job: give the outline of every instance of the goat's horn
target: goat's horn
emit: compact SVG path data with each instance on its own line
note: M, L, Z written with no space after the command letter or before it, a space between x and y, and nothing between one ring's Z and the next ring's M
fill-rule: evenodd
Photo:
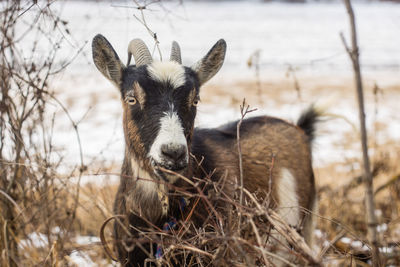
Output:
M139 66L149 64L153 61L152 57L147 47L144 42L140 39L134 39L129 43L128 50L128 61L127 66L129 66L131 59L132 55L133 55L135 62L136 66Z
M182 64L181 55L181 51L179 45L176 41L173 41L172 44L171 54L170 57L170 61L175 61L179 63L180 64Z

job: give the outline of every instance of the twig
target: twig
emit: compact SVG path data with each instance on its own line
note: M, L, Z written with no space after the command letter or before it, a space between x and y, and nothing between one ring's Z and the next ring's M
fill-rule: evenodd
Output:
M329 244L324 246L318 255L318 258L322 259L323 257L329 249L330 248L339 240L345 235L346 231L347 230L342 229L329 243Z
M262 50L258 49L257 50L253 52L247 62L247 64L249 68L254 67L255 71L256 84L257 86L259 99L262 103L262 99L264 99L261 97L262 89L260 75L260 61L261 51Z
M6 255L8 265L11 266L10 261L11 263L11 259L9 254L10 254L9 250L9 246L7 240L8 240L7 235L7 220L4 221L3 230L3 237L4 241L5 257Z
M154 55L154 50L156 47L159 53L160 61L162 61L162 56L161 51L159 46L159 42L157 36L157 34L151 30L147 23L145 19L144 12L144 11L146 8L146 6L142 6L137 2L139 1L134 0L134 1L138 8L136 8L140 11L141 15L141 19L139 18L135 15L133 15L135 19L136 19L143 25L154 40L155 44L155 48L153 49L153 53Z
M255 234L258 245L261 249L262 246L262 241L257 228L252 218L250 216L248 219L253 229L254 234ZM269 262L264 251L265 250L262 250L262 254L265 264L267 264Z
M195 183L194 183L189 179L183 175L179 173L173 171L160 166L157 166L157 169L162 171L163 172L177 176L186 182L194 187L196 186Z
M22 210L19 206L14 200L14 199L1 189L0 188L0 193L14 205L18 211L23 217L25 222L29 221L26 219L25 215Z
M296 230L289 226L276 212L271 209L266 209L262 207L251 193L245 188L243 190L256 206L257 210L257 213L265 215L269 221L275 229L281 235L287 240L289 244L296 248L299 253L310 263L314 266L322 266L320 258L315 257L313 252L308 246L305 242L303 238L298 234Z
M54 241L50 249L48 254L44 260L44 263L46 263L50 256L53 252L56 246L57 242L58 241Z
M117 257L114 256L114 255L108 246L107 242L105 238L104 233L105 228L107 225L111 220L115 220L118 217L122 218L126 216L119 215L115 215L117 216L113 216L105 220L101 226L100 231L100 239L104 250L109 257L114 261L118 261Z
M294 267L296 267L296 265L290 262L284 258L280 256L277 254L273 253L269 251L264 248L260 247L257 247L255 248L261 251L267 255L272 258L274 258L284 263L289 266ZM248 241L243 239L239 237L240 238L236 238L237 240L250 246L252 246L252 244Z
M233 238L234 243L236 244L237 248L244 259L246 264L246 266L253 267L254 265L253 263L252 265L251 259L250 259L248 254L244 252L244 251L238 240L241 238Z
M170 249L178 248L179 249L185 249L190 250L197 253L207 256L211 258L213 257L213 255L205 251L199 249L195 247L186 245L172 245L171 244Z
M15 20L16 20L26 13L28 11L34 6L38 4L37 3L36 1L33 1L33 3L21 13L19 14Z
M275 153L272 152L271 166L270 167L269 174L268 189L268 193L266 199L267 200L269 201L272 191L272 182L273 170L275 162L275 157L276 157Z
M299 234L296 230L289 226L276 212L271 209L269 209L266 215L269 221L277 231L280 234L285 237L285 238L293 247L297 248L297 250L308 262L314 266L322 266L320 258L315 257L313 252L305 242L303 238Z
M359 110L359 116L361 135L361 140L363 157L366 197L365 196L367 222L368 226L368 238L372 248L372 265L375 267L380 266L380 255L378 245L378 239L376 227L377 226L377 222L375 214L375 207L373 191L373 178L371 173L370 164L368 153L368 148L367 135L365 121L365 114L363 89L360 64L359 63L359 51L357 41L357 34L355 22L355 15L350 0L344 0L344 2L350 21L352 48L348 47L342 32L340 35L344 46L351 60L353 66L357 95Z
M389 179L389 181L388 181L384 184L380 186L375 190L374 195L378 195L377 194L385 189L390 186L394 184L398 181L400 181L400 174L398 174Z
M339 191L343 192L344 195L347 195L349 191L359 186L364 182L364 178L363 175L361 175L350 178L350 182L349 182L341 187L340 187L333 191L336 193ZM382 172L382 171L385 167L385 163L383 161L379 161L374 164L372 171L372 175L374 179L378 174ZM319 192L323 192L330 188L329 185L319 188Z
M294 87L297 93L297 96L300 101L301 99L301 92L299 83L296 75L296 71L294 67L290 64L288 64L288 68L286 74L286 76L292 76L294 84Z
M256 110L257 109L253 109L249 110L250 106L248 104L246 107L246 102L244 98L241 106L240 104L240 106L241 118L237 124L237 145L239 161L240 183L240 205L243 206L243 166L242 153L240 141L240 128L243 122L244 118L247 114ZM238 229L240 229L241 221L241 214L239 211L239 225Z

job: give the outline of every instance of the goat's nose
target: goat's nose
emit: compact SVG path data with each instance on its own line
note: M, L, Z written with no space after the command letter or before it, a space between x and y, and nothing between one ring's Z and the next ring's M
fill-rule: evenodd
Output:
M186 155L186 146L182 145L165 144L161 146L161 152L163 156L169 160L176 162L180 161L184 159Z

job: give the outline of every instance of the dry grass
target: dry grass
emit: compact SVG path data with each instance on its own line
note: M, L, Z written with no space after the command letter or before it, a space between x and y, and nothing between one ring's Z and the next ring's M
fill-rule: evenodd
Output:
M359 168L361 160L356 157L350 157L340 162L333 162L324 166L315 168L316 178L319 190L319 208L317 228L321 231L322 235L317 234L317 241L314 249L317 253L325 249L323 260L324 264L331 266L355 265L362 266L369 256L368 251L363 250L356 241L366 245L366 230L364 206L364 190L361 183L351 184L361 172ZM185 229L186 235L171 235L164 240L166 254L165 259L181 253L193 253L199 256L192 263L199 261L208 262L222 266L232 264L222 260L231 254L248 255L248 257L238 257L236 264L264 265L263 253L259 251L252 222L256 224L259 234L264 238L269 230L259 224L269 219L255 215L255 210L246 212L246 219L240 232L247 238L239 240L237 236L227 238L225 229L219 226L217 220L206 227L207 231L199 233L197 228L191 224L180 225L181 229ZM386 258L386 265L398 265L400 261L399 243L400 239L400 179L376 193L377 212L380 228L380 246L390 248L383 251ZM78 223L76 231L83 235L96 235L104 219L111 214L113 197L116 191L116 185L99 186L94 184L88 184L83 186L77 218ZM398 162L400 154L400 146L396 140L388 140L378 145L372 133L369 147L373 149L372 164L379 167L374 180L376 189L384 185L392 178L400 173ZM260 97L252 95L252 82L245 82L230 86L208 86L203 92L202 102L214 102L216 96L224 97L225 94L233 94L232 101L224 104L228 106L235 106L242 95L246 94L247 99L257 101ZM271 98L272 94L277 105L283 104L294 91L288 81L279 91L263 93ZM357 135L347 131L341 145L345 149L352 149L358 141ZM390 120L383 122L375 122L374 133L385 131ZM324 95L325 91L314 81L315 86L308 91L304 91L303 95L318 93ZM335 85L335 89L341 96L349 94L349 83L343 86ZM396 86L385 88L385 94L398 94ZM210 235L221 244L226 244L222 246L216 246L209 242ZM262 87L278 88L280 84L270 83ZM351 239L351 243L347 245L346 240L338 237L347 237ZM106 234L111 238L110 226ZM99 250L100 256L104 257L103 251ZM353 97L351 96L346 99L352 102ZM247 264L250 256L253 262ZM249 208L255 209L250 202ZM329 86L324 90L333 90ZM112 172L117 172L114 165ZM329 244L334 239L336 243ZM372 93L366 96L373 97ZM267 261L271 260L268 255Z
M363 198L364 192L362 184L357 184L347 190L350 184L360 173L360 159L352 155L341 161L314 168L319 191L319 216L317 227L322 233L317 235L314 250L317 254L324 249L323 263L328 266L345 266L355 264L363 267L364 258L369 256L368 252L361 249L355 241L366 242L366 228ZM265 205L262 213L253 202L248 199L246 211L239 209L233 209L232 219L243 215L243 220L239 230L235 221L227 228L236 229L228 234L226 227L219 224L218 218L214 216L202 230L190 223L180 223L178 228L186 234L168 234L163 240L165 254L164 259L171 259L177 255L196 255L192 264L211 262L215 266L229 266L233 263L238 266L255 265L264 265L272 259L270 253L274 248L264 244L271 228L264 226L268 219ZM104 220L112 215L112 207L118 184L104 184L88 183L81 186L75 220L72 225L64 225L62 216L55 219L52 225L67 231L69 238L53 238L56 242L43 247L25 246L22 263L32 263L41 264L50 256L54 259L51 265L74 266L70 253L80 252L101 267L112 263L105 253L98 239L99 230ZM383 254L388 258L386 264L400 265L399 247L400 237L400 179L376 193L376 199L380 228L384 227L379 236L381 246L390 248L390 253ZM385 121L376 121L370 140L370 146L374 151L372 158L373 165L379 164L380 168L374 180L376 189L400 173L398 162L400 158L400 146L397 140L388 139L383 143L374 138L387 130L391 119ZM235 85L207 85L202 92L202 103L221 104L220 99L232 96L229 101L223 102L222 107L238 107L239 100L244 96L256 107L267 103L257 103L260 98L257 90L253 89L253 81L236 83ZM272 101L274 107L294 102L298 99L291 81L262 83L262 98ZM302 91L302 97L306 98L315 95L323 95L332 90L336 91L339 96L349 102L353 101L348 84L340 85L329 85L322 89L321 81L300 81L300 85L309 84L311 89ZM76 199L75 187L72 183L69 187L61 187L58 191L57 206L64 208L57 214L68 214ZM94 176L102 174L119 175L119 164L111 163L108 167L106 162L94 160L85 172ZM358 141L357 134L349 130L338 145L344 149L354 149ZM385 96L398 96L398 86L384 88ZM44 233L46 229L38 227L40 223L33 223L27 232ZM308 262L303 256L289 249L286 253L293 253L299 262ZM77 239L81 236L90 236L96 238L83 244ZM111 240L112 224L106 227L106 238ZM322 135L334 135L335 133L323 128ZM344 242L343 236L352 240L350 245ZM366 96L370 99L374 97L371 92ZM58 177L60 181L70 177ZM22 209L29 210L28 204ZM330 244L333 239L338 242Z

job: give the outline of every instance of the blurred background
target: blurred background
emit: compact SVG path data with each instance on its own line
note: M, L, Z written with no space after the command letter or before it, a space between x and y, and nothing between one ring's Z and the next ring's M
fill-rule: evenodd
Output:
M146 42L155 59L168 60L172 41L177 41L181 45L183 65L190 66L207 53L217 40L225 38L228 48L225 62L220 72L203 87L196 125L200 127L212 127L240 117L240 105L244 98L251 107L258 110L248 116L267 114L295 122L303 109L314 103L328 114L318 127L313 157L320 199L320 214L323 218L318 223L316 251L320 250L342 230L333 220L353 230L343 236L344 250L336 247L327 263L334 266L344 264L337 259L348 259L353 251L362 251L366 227L364 220L363 187L354 179L361 175L361 151L356 96L351 62L339 35L343 33L350 44L349 21L344 4L340 1L146 1L1 1L0 6L3 18L2 65L3 70L2 99L3 107L12 99L26 103L41 115L30 122L27 128L22 127L21 117L14 114L26 114L17 107L8 113L3 108L1 129L2 190L15 200L11 213L19 206L15 222L25 213L24 223L18 222L14 226L23 230L18 232L19 262L54 265L93 266L112 264L101 249L98 233L101 223L112 214L112 205L119 179L118 175L124 153L120 97L118 90L100 74L92 62L91 40L99 32L108 39L124 63L127 59L127 45L132 38L141 38ZM393 255L392 266L399 264L400 218L399 198L400 120L400 1L352 1L355 12L364 88L370 153L374 173L382 249ZM43 205L44 197L54 205L45 216L39 212ZM20 171L35 182L14 182ZM44 91L46 105L36 107L38 94ZM17 136L14 129L17 121L21 126ZM17 139L24 140L21 153ZM7 67L16 71L3 71Z
M162 58L168 58L172 40L178 41L182 49L183 64L190 66L202 57L218 39L223 38L227 41L228 49L225 63L219 74L205 87L198 120L200 126L214 126L239 117L238 104L245 96L251 105L258 108L260 112L284 116L295 121L302 107L319 102L356 121L358 117L354 110L345 110L342 96L335 97L341 91L331 87L351 86L353 75L351 63L339 36L342 31L348 37L349 30L347 14L341 1L311 1L307 2L271 1L170 1L153 3L149 1L141 3L147 6L143 13L148 27L157 37ZM124 63L127 59L127 45L132 38L141 38L146 42L156 59L160 59L160 54L151 35L142 23L142 16L135 2L129 1L71 1L56 2L50 6L66 21L70 35L56 28L53 34L66 37L59 52L61 61L69 60L74 53L81 52L53 84L65 99L78 110L77 119L90 107L89 115L97 116L86 123L98 122L99 125L88 125L82 137L88 153L97 154L98 141L108 137L103 134L110 132L108 138L117 137L110 130L120 119L110 124L109 117L120 114L117 91L98 73L92 62L90 42L95 34L102 33L111 43ZM398 85L400 68L399 36L400 32L400 6L393 2L369 1L355 1L362 71L367 87L380 87ZM389 103L381 106L382 120L391 119L387 135L399 137L400 125L396 123L400 119L394 110L387 110ZM113 156L120 160L123 155L121 138L118 149ZM294 97L278 104L283 107L275 107L281 97ZM254 99L248 94L249 90L262 94ZM116 126L117 136L122 137L122 130L120 125ZM355 93L351 88L345 98L351 98ZM288 94L281 87L294 87ZM38 57L47 50L44 46L42 51L38 51ZM95 131L89 129L96 126L103 129ZM388 97L392 100L395 106L398 99ZM368 124L372 127L372 113ZM336 156L331 153L324 158Z

